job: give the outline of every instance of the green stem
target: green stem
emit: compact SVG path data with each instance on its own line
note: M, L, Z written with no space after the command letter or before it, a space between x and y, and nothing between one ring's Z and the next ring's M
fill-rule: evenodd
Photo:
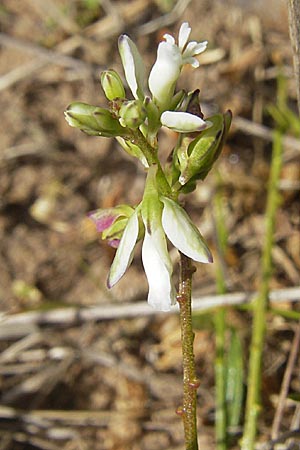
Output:
M244 432L242 440L242 450L250 450L254 449L257 430L257 422L261 407L260 402L261 379L262 367L262 356L264 343L266 322L266 315L268 307L269 284L272 273L272 260L271 255L274 237L275 217L279 199L278 188L278 184L282 163L282 134L280 130L275 130L273 140L273 148L271 170L269 181L265 226L266 232L262 258L262 280L259 294L253 306L253 321L252 338L250 350L249 372L248 379L248 391L246 405L246 411Z
M216 387L216 407L215 422L216 444L216 450L226 450L227 446L226 444L227 438L226 432L227 428L226 401L225 365L224 356L225 358L225 339L226 321L225 323L226 315L225 308L221 307L216 311L214 319L215 323L216 339L215 373Z
M192 276L194 269L190 259L180 252L180 277L178 299L180 310L181 340L182 344L183 364L183 406L178 410L178 414L182 416L184 426L185 442L186 450L198 450L197 429L196 403L197 399L197 389L199 386L199 381L196 377L195 363L193 350L194 334L192 327L191 293L192 289Z
M226 311L224 307L219 307L214 315L214 319L216 336L215 376L216 388L216 410L215 419L216 449L218 450L226 450L227 446L227 422L226 399L225 348L226 316ZM224 255L227 243L227 235L225 227L224 217L222 205L222 197L219 191L215 194L214 203L214 211L216 231L216 237L219 253L219 260L224 259ZM221 261L219 261L217 267L216 279L217 285L217 292L223 295L226 291L225 275L222 269Z

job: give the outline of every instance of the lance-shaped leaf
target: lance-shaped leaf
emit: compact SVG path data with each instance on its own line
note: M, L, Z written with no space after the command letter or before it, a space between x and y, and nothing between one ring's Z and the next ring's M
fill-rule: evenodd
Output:
M184 210L177 203L170 199L163 196L160 198L164 205L162 216L162 222L163 228L168 238L177 249L184 254L196 261L204 263L211 263L213 260L211 253L204 239L197 228Z
M138 237L139 231L139 227L138 214L136 210L129 219L126 227L124 231L116 253L115 257L111 266L108 278L107 284L109 288L113 287L121 278L131 263L132 262L135 245Z
M213 124L206 130L205 130L194 140L190 144L187 151L188 158L181 170L181 175L179 178L179 182L183 185L187 183L190 179L203 179L205 178L220 154L230 127L231 119L231 112L227 111L224 115L218 114L207 119Z

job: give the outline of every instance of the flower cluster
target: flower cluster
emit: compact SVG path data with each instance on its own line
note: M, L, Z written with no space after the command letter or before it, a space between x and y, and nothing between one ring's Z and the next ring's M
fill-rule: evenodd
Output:
M108 278L108 288L114 286L124 274L132 260L135 245L139 238L143 237L142 259L149 286L148 303L154 307L163 311L169 310L171 305L175 303L176 297L172 277L173 268L167 248L166 236L176 248L187 256L199 262L205 263L212 262L212 256L202 236L182 207L178 203L171 199L159 194L159 188L157 184L157 167L153 164L149 169L143 199L135 209L130 211L122 205L110 210L102 210L93 212L89 215L95 222L98 230L106 233L105 237L118 238L119 229L122 229L122 235ZM124 216L127 223L124 228Z
M148 302L159 310L168 310L175 301L176 297L172 276L173 269L167 247L167 239L181 252L196 261L204 263L212 262L212 256L202 236L187 214L178 202L178 194L185 194L195 189L197 181L205 178L220 153L230 127L231 113L219 114L204 120L198 99L199 90L189 93L183 91L175 92L177 82L183 66L188 64L195 68L200 65L196 57L206 49L207 41L199 42L189 40L191 29L187 23L183 23L179 31L178 45L170 34L166 34L158 47L156 60L151 70L146 87L145 65L135 44L126 34L119 38L119 50L127 82L133 98L127 98L125 88L118 73L113 70L106 70L101 75L101 84L109 105L108 109L79 102L72 103L65 111L65 116L68 123L90 135L116 138L126 152L139 159L148 172L143 198L138 206L119 205L111 209L92 211L89 216L95 221L98 230L111 246L118 248L108 276L108 287L114 286L121 278L132 261L136 242L143 238L142 259L149 286ZM158 155L157 133L161 126L165 126L179 133L178 143L173 151L173 159L162 168Z

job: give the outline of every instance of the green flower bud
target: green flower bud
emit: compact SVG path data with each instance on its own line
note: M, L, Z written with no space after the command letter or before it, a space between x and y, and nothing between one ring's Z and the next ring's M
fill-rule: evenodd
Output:
M125 90L121 79L119 75L116 71L112 70L106 70L101 73L100 79L103 90L108 100L113 100L117 98L125 98Z
M125 101L122 105L119 112L120 118L119 120L122 126L126 127L133 129L137 129L144 121L146 117L146 112L145 108L142 103L138 100L133 100L129 101Z
M181 172L179 179L180 184L184 185L191 180L204 179L207 175L220 154L230 127L232 115L230 111L227 111L224 115L220 114L210 117L207 122L211 122L212 125L207 129L203 131L200 135L189 144L187 150L185 146L178 150L177 154Z
M126 134L125 129L120 124L118 120L114 118L110 112L103 108L79 102L74 102L68 106L64 114L68 124L72 127L78 128L89 135L109 137L121 136Z

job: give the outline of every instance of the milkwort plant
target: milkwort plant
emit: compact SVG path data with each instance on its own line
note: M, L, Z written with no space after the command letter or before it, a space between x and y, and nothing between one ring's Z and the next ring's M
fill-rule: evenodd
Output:
M183 357L183 406L177 410L182 417L184 425L186 450L198 450L196 415L196 389L200 385L196 377L193 350L193 335L191 317L191 280L194 269L191 260L203 263L212 263L212 255L200 232L179 202L180 197L194 191L198 180L204 180L220 154L231 124L231 111L204 118L199 104L199 89L189 93L183 90L176 92L176 84L184 64L196 68L200 67L196 56L206 50L207 42L188 41L191 31L188 23L183 23L180 28L177 43L171 35L165 34L157 49L157 57L146 82L144 63L135 43L126 35L121 35L118 44L126 80L133 98L127 98L124 85L118 73L112 69L101 73L101 84L108 102L107 108L79 102L70 103L65 112L65 117L70 126L75 127L90 135L104 137L115 137L123 149L143 165L147 174L141 202L137 205L118 205L114 208L93 210L89 215L108 244L117 250L109 272L107 284L111 289L122 277L131 263L137 241L143 240L142 259L149 286L148 303L159 311L168 311L178 300L180 311ZM178 139L170 160L162 167L158 153L158 132L162 126L178 132ZM178 294L172 277L173 269L167 246L167 239L180 251L180 277Z

